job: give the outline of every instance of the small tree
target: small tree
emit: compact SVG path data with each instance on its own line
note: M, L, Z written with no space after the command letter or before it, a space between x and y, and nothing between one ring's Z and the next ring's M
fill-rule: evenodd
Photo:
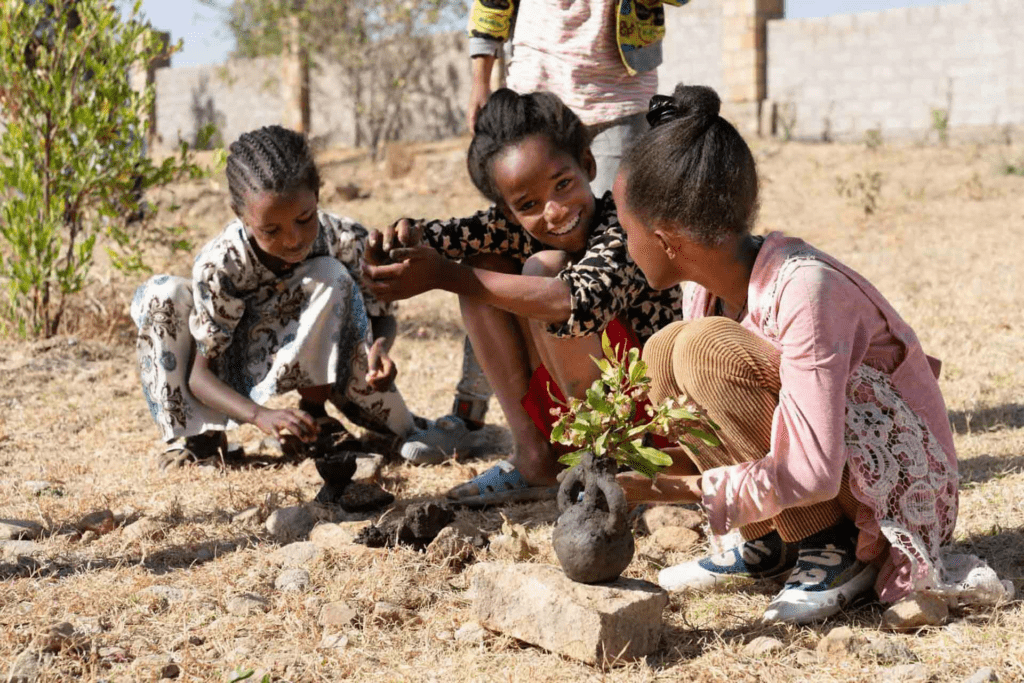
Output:
M612 347L607 334L602 333L603 359L594 359L601 371L601 376L593 382L584 399L570 398L566 404L551 396L565 409L553 427L551 441L578 449L562 456L558 462L573 467L580 462L584 453L591 452L596 458L607 457L650 478L673 462L670 456L662 451L644 444L645 434L654 433L667 437L696 454L699 448L695 441L712 448L721 444L714 432L718 427L696 407L680 405L678 399L670 399L658 406L644 404L651 382L647 374L647 365L640 357L640 349L634 348Z
M5 126L0 137L0 177L3 181L0 217L0 284L9 295L0 304L6 329L28 336L57 334L68 297L80 291L87 281L98 239L106 247L116 268L131 270L144 269L140 252L143 236L125 218L139 213L142 192L185 175L202 175L183 145L180 156L156 165L143 153L148 111L155 95L151 86L138 93L129 86L129 74L134 65L145 65L165 50L156 33L139 20L141 2L136 0L126 19L103 0L5 0L0 6L0 125Z

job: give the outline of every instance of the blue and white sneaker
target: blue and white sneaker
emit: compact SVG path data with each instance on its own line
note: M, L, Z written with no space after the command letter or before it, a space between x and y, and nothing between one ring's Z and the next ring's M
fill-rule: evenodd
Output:
M744 579L769 579L783 576L793 567L796 560L796 546L783 541L775 530L761 537L744 542L719 554L706 557L664 569L659 573L658 582L661 587L670 591L689 589L702 590L711 588L723 583Z
M797 561L781 592L772 600L762 618L765 623L807 624L836 614L853 599L872 588L877 574L877 567L857 560L855 553L856 528L848 521L805 538L800 542Z

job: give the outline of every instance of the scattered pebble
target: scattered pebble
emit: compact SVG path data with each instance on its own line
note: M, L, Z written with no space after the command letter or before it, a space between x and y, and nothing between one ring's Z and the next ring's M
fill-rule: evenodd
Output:
M702 517L699 512L678 506L668 505L657 505L651 507L644 512L642 517L647 533L652 534L662 527L680 527L692 530L698 530L702 523Z
M360 453L356 460L357 464L355 472L352 477L353 481L370 484L374 484L379 481L384 465L384 455L371 453L364 454Z
M258 506L252 506L232 516L231 522L236 525L246 525L259 523L261 515L261 508Z
M745 655L756 657L772 653L784 649L785 645L778 639L767 636L760 636L755 638L744 646L743 651Z
M443 528L426 549L426 556L428 561L435 564L441 564L451 567L460 567L470 562L474 555L475 550L472 540L466 537L457 529L450 525Z
M317 520L309 508L305 506L293 506L278 509L272 512L266 521L266 530L280 542L291 542L308 537Z
M267 600L257 595L249 593L245 593L231 597L225 602L225 608L228 613L238 616L246 616L259 613L266 613L269 609L269 604Z
M23 488L31 494L37 496L47 493L52 493L59 496L62 492L53 482L42 480L30 480L23 483Z
M884 628L896 631L908 631L931 626L940 626L948 619L949 613L948 603L942 596L928 592L918 592L906 597L890 606L882 615L882 624Z
M111 510L106 509L93 512L83 517L76 526L81 531L93 531L100 535L111 532L115 525L115 518Z
M477 621L470 621L463 625L455 632L454 637L456 641L470 643L483 643L487 635L487 631Z
M930 680L930 676L927 667L923 664L918 663L898 666L888 669L882 679L883 683L926 683Z
M278 565L286 567L300 567L308 565L318 556L320 551L314 543L307 541L290 543L278 549L271 555L271 561Z
M42 665L43 659L41 655L35 652L29 651L24 651L18 657L12 666L6 679L7 683L37 683L40 679L40 670Z
M375 604L373 610L373 616L375 621L382 624L401 624L413 620L416 616L409 610L391 603L382 601Z
M318 623L322 626L335 626L337 627L346 626L352 623L358 615L358 611L345 602L340 601L326 604L321 608L318 619Z
M859 650L868 642L866 637L856 633L849 627L844 626L834 628L818 642L816 648L819 658L823 660L835 657L855 654Z
M38 641L41 652L58 652L64 649L73 649L82 645L84 640L76 631L73 625L67 621L52 625L39 634Z
M999 679L994 670L990 667L984 667L977 670L974 674L964 681L964 683L998 683Z
M139 591L140 596L152 598L161 598L165 600L169 603L181 602L185 600L186 596L184 591L175 587L160 585L153 585Z
M43 531L42 525L29 520L0 519L0 540L33 540L39 537Z
M349 638L346 634L336 633L324 633L319 646L322 649L328 649L341 650L346 649L349 645Z
M697 532L684 527L672 526L665 526L659 528L652 534L652 538L655 545L667 552L680 552L689 550L695 545L700 542L701 538Z
M310 576L307 570L299 568L295 568L286 570L279 575L275 581L275 587L279 590L286 592L301 592L306 590L310 583Z
M99 536L96 532L91 530L86 530L81 536L79 540L83 545L87 545L93 542L99 538Z
M122 530L122 536L128 542L136 542L146 540L158 540L164 537L166 531L167 525L159 520L147 517L143 517L129 525Z

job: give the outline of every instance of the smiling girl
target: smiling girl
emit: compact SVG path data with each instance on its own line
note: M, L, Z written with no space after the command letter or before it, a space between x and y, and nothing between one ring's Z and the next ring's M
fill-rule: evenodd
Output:
M251 423L273 436L290 434L306 442L344 433L341 423L326 414L327 399L403 437L414 428L412 417L392 383L396 370L387 355L388 330L393 334L394 321L384 304L362 295L355 279L367 234L362 225L318 210L319 175L304 136L276 125L243 134L231 147L226 169L232 208L238 218L202 249L195 261L192 279L158 275L138 289L130 310L139 329L138 350L143 391L153 417L166 441L177 441L161 459L161 466L214 457L225 448L224 430L231 424ZM296 389L301 398L298 409L270 409L263 406L269 397Z
M588 131L572 111L551 93L518 94L506 88L493 93L478 117L468 155L468 169L475 186L495 205L468 218L419 223L425 246L389 250L389 256L399 263L367 266L368 287L381 300L407 298L434 288L458 293L467 331L484 371L505 413L515 444L511 457L448 494L468 504L485 504L547 496L560 468L547 436L552 418L546 401L549 376L554 390L573 397L582 397L600 372L590 357L601 357L601 332L642 341L680 316L680 290L654 291L629 255L610 192L597 199L589 187L596 171ZM405 219L382 235L371 234L370 245L389 244L414 230L414 222Z

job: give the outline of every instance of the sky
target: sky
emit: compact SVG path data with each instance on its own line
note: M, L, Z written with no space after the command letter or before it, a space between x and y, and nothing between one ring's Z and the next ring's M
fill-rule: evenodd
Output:
M154 27L171 32L174 43L180 38L184 40L183 50L172 56L172 66L191 66L223 63L234 46L223 25L223 17L215 10L203 5L197 0L143 0L143 11ZM910 6L948 4L961 4L968 0L786 0L786 16L790 18L816 17Z

